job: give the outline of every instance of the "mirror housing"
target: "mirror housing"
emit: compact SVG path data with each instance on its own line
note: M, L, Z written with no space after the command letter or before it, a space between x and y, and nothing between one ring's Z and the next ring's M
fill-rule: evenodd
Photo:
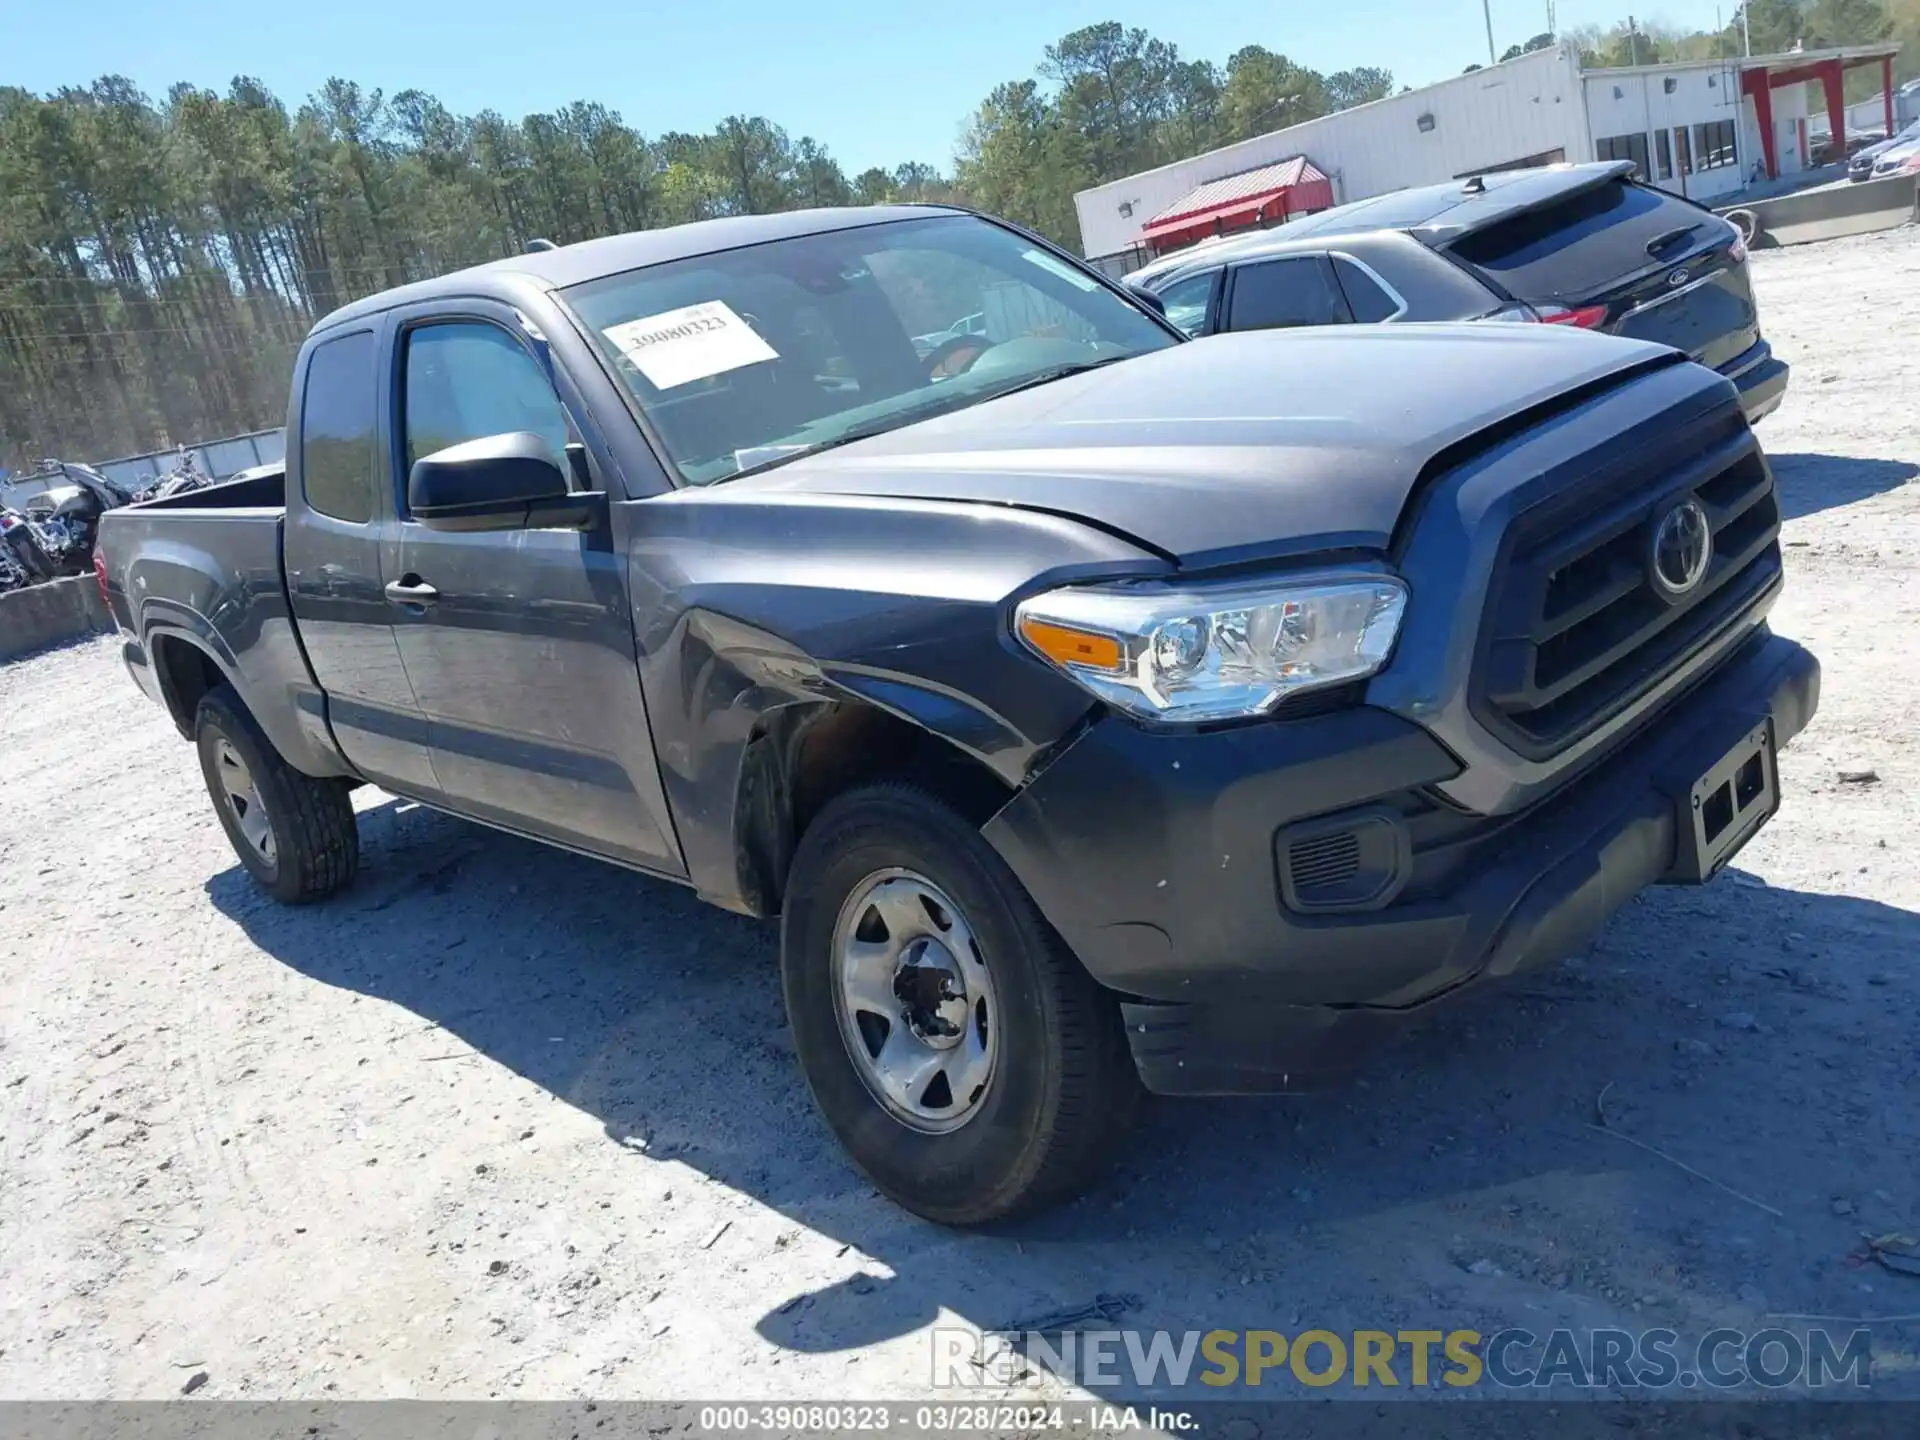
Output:
M1131 297L1162 318L1166 317L1165 303L1159 295L1141 285L1123 281L1123 286Z
M510 432L467 441L422 457L410 468L407 496L411 517L430 529L450 531L477 531L531 528L584 528L596 515L593 492L572 492L544 439L530 432Z

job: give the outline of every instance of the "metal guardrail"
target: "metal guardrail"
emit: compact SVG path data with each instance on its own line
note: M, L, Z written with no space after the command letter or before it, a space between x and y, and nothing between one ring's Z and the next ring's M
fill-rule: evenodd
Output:
M174 469L183 453L192 453L200 470L215 479L223 479L252 466L283 461L285 452L284 429L276 428L92 463L93 467L113 481L133 490Z

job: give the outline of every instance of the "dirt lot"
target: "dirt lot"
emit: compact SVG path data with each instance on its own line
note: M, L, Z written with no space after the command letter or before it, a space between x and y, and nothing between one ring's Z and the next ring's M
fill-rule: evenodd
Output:
M165 1397L205 1371L205 1397L881 1397L925 1391L932 1323L1019 1326L1106 1295L1124 1324L1167 1329L1667 1325L1687 1333L1783 1315L1920 1316L1920 1280L1848 1262L1864 1231L1920 1230L1920 870L1911 853L1920 807L1920 431L1911 403L1920 321L1920 230L1755 256L1764 322L1796 374L1785 408L1762 427L1785 493L1790 584L1775 621L1821 654L1827 679L1820 718L1781 761L1787 802L1777 821L1713 887L1648 894L1581 958L1454 1010L1347 1091L1296 1100L1158 1103L1103 1186L1075 1206L999 1235L958 1235L918 1222L871 1195L816 1123L783 1034L771 928L708 911L681 891L363 792L363 878L335 903L282 911L250 888L212 817L191 752L124 677L106 640L0 667L0 725L7 738L0 869L0 1397ZM1917 1394L1920 1325L1877 1329L1880 1385ZM1591 1125L1602 1087L1611 1124L1730 1188L1720 1188Z

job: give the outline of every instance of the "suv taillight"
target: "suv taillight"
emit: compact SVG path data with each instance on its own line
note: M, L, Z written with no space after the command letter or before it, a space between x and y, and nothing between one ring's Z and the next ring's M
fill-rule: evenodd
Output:
M1538 306L1536 312L1541 323L1567 325L1583 328L1599 328L1605 323L1607 316L1607 307L1602 305L1574 308L1555 306Z
M97 543L92 554L92 566L103 604L110 606L107 569L103 551Z

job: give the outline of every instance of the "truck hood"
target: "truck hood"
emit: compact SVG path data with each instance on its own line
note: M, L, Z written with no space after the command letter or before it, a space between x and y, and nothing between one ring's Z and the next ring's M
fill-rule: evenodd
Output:
M884 497L1008 505L1070 517L1115 533L1191 568L1335 549L1384 550L1421 471L1436 455L1479 431L1576 388L1672 353L1661 346L1541 325L1480 324L1349 326L1219 335L1042 385L729 482L723 490Z

